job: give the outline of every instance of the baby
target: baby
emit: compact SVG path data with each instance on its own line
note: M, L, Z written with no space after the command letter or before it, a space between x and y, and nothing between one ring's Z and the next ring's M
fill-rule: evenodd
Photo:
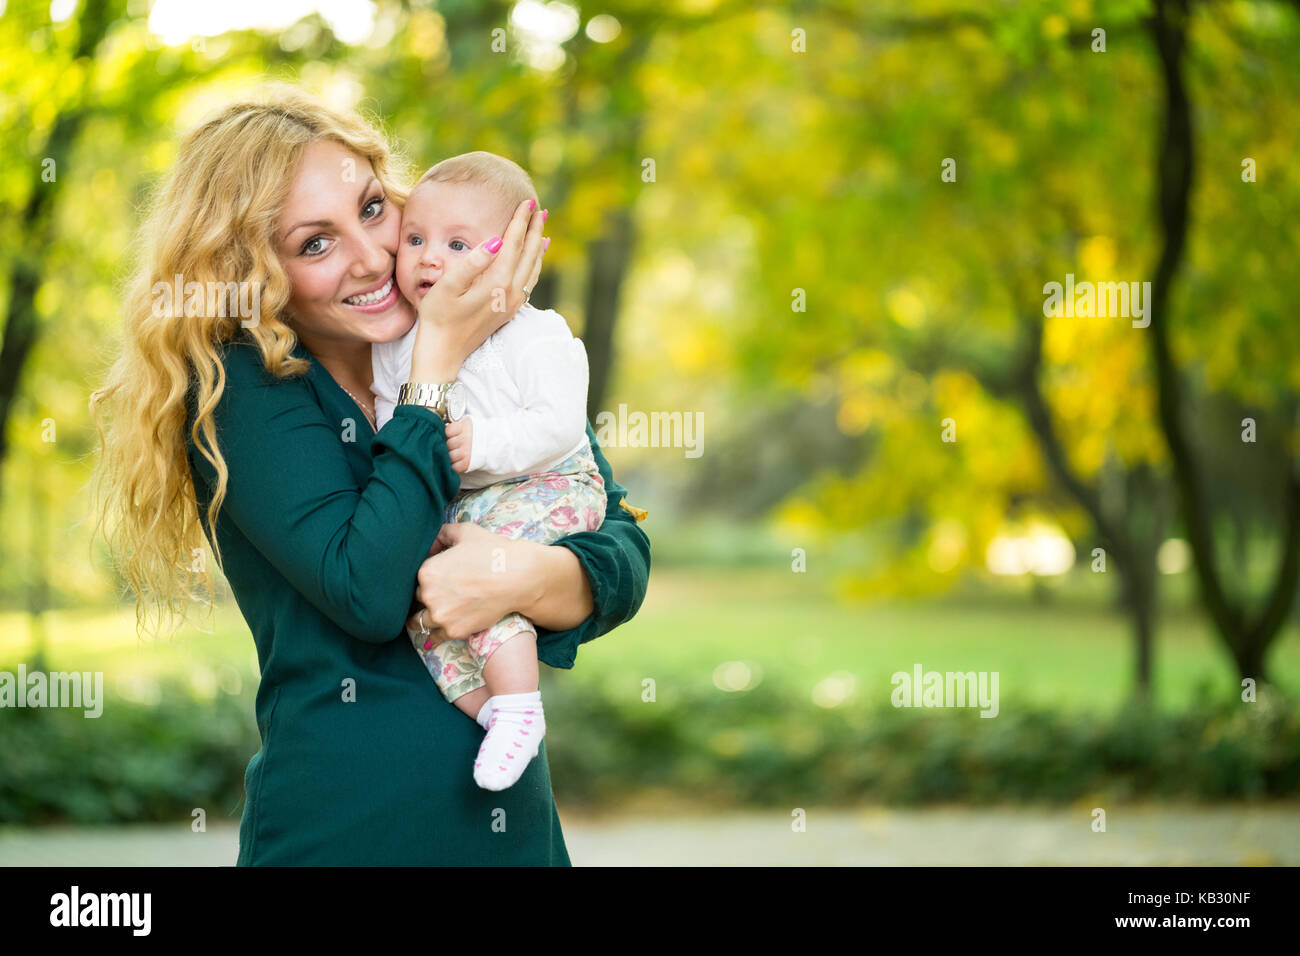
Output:
M461 475L460 491L447 508L445 522L472 521L499 534L549 544L568 534L600 528L606 510L606 491L586 435L588 374L586 350L558 313L525 305L466 359L458 377L466 392L466 415L444 426L454 470ZM407 629L409 636L445 698L481 724L487 732L474 764L474 779L481 788L498 791L514 785L537 752L545 732L534 625L519 613L513 613L465 640L447 640L434 647L424 634ZM530 178L517 164L488 152L472 152L440 162L423 175L410 194L402 218L396 273L400 293L415 307L453 261L493 236L503 235L514 211L524 200L538 198ZM402 339L371 347L377 428L391 418L400 385L408 381L418 321Z

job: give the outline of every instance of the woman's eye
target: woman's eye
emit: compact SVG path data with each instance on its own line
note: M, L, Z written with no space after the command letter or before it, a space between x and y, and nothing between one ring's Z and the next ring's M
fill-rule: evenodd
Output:
M469 246L459 239L450 241L449 245L453 251L469 250Z
M317 236L310 239L301 247L300 254L311 255L318 255L324 251L323 247L317 245L325 242L324 237Z
M382 213L385 197L376 197L368 202L363 209L363 219L371 219L375 218ZM366 211L373 207L378 207L372 215L365 215Z

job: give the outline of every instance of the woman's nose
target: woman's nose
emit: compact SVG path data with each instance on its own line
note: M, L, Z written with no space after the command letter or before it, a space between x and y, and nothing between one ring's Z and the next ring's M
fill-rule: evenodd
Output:
M370 237L363 237L359 251L359 263L364 269L367 275L380 275L391 271L393 257L383 244Z

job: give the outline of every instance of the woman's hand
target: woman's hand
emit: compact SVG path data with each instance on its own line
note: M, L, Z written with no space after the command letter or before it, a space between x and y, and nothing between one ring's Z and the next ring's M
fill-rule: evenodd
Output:
M407 626L416 634L421 634L421 622L429 628L432 645L450 639L464 639L494 624L511 611L522 610L536 601L541 583L534 562L536 545L532 542L508 539L470 522L444 524L427 558L420 568L415 597L424 607L408 619Z
M455 361L456 368L493 333L515 316L540 272L543 245L542 226L546 214L530 199L518 207L503 237L487 241L451 265L418 304L420 325L412 358L411 381L447 381L445 361Z

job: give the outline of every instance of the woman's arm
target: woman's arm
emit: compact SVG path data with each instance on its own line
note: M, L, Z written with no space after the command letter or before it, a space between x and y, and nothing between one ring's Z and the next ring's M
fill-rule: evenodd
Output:
M214 412L218 441L227 470L227 491L220 508L219 521L229 521L295 589L343 630L362 640L379 644L401 636L412 581L439 529L446 506L459 487L459 477L451 470L443 423L430 408L403 405L371 442L375 468L359 489L344 453L339 422L329 420L305 377L277 379L263 368L258 347L237 341L225 350L226 383ZM218 483L214 467L192 443L189 458L210 492Z
M566 630L578 627L593 613L595 607L591 585L584 567L574 552L566 548L558 548L542 545L530 549L530 560L536 563L529 576L534 596L525 599L518 611L534 622L537 626L552 630Z
M538 626L539 659L554 667L572 668L578 646L628 621L636 614L645 596L650 565L649 540L622 504L626 491L616 481L588 423L586 432L607 491L607 512L600 530L572 534L550 546L519 539L504 539L473 523L447 524L440 530L432 554L419 569L416 599L429 610L413 614L406 625L418 634L422 623L429 627L431 641L465 638L491 625L513 610L524 614Z

